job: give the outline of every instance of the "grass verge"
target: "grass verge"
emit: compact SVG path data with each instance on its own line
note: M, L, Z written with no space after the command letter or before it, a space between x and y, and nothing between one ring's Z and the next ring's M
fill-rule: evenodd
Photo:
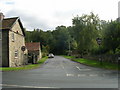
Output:
M76 58L73 56L62 56L68 59L71 59L73 61L78 62L82 64L84 64L89 66L101 68L113 70L118 70L118 65L116 64L106 62L102 62L102 66L101 63L98 61L94 60L90 60L82 58ZM119 69L120 71L120 68Z
M20 67L4 67L0 68L0 71L11 71L24 70L33 69L38 67L45 62L48 57L45 57L41 59L38 61L38 64L33 64L27 65Z

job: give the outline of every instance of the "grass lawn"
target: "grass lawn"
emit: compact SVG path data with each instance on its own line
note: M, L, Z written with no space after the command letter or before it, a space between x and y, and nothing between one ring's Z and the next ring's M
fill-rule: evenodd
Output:
M20 67L4 67L0 68L1 71L10 71L23 70L33 69L38 67L46 61L48 57L45 57L38 61L38 64L33 64L27 65Z
M103 61L102 66L99 61L94 60L90 60L82 58L76 58L73 56L65 56L63 57L73 60L71 61L79 62L79 63L91 66L101 68L114 70L118 70L118 65L117 64L107 63L109 62L104 62Z

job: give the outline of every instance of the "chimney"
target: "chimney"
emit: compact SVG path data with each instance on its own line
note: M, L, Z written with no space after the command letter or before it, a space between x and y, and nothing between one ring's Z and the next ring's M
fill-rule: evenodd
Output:
M0 20L1 22L4 18L3 12L2 14L0 11Z

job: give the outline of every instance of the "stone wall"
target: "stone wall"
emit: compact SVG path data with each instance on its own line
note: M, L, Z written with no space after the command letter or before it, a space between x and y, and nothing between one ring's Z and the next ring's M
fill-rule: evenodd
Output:
M41 49L41 47L39 47L39 49L37 57L37 62L42 58Z
M39 59L43 58L42 57L41 48L40 46L39 55Z
M22 46L25 46L25 38L20 27L18 22L16 22L13 27L9 32L9 60L10 62L9 63L10 67L14 67L23 65L27 63L27 50L23 52L21 49ZM15 56L15 53L17 50L18 54L16 58ZM14 33L14 40L12 40L13 36L12 36Z
M108 55L102 54L104 55L96 55L86 56L82 57L90 60L95 60L99 61L99 58L101 58L101 60L106 62L115 63L117 64L118 63L118 59L120 56L120 55Z

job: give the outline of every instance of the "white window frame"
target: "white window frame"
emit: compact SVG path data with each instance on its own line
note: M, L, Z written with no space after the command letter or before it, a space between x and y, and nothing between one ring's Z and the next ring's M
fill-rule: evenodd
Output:
M15 40L15 36L13 32L12 34L12 40L14 43Z
M15 54L15 58L18 58L18 50L16 50L14 54Z

